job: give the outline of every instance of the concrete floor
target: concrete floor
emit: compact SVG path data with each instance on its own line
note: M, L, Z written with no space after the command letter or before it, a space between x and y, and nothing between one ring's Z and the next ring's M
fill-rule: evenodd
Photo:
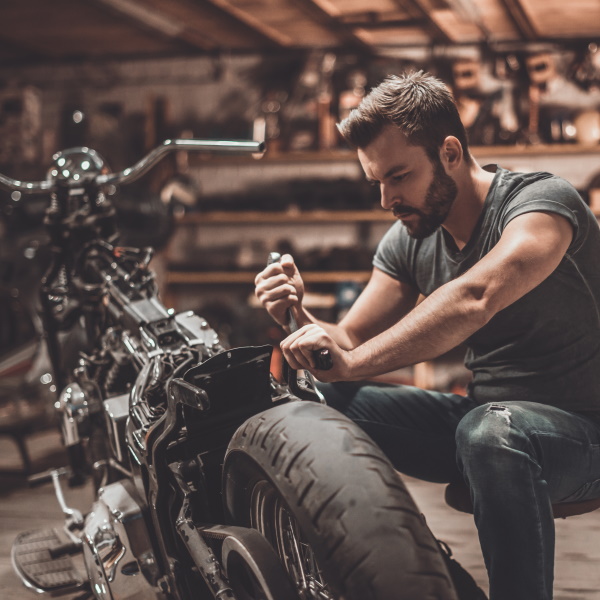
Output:
M600 509L592 513L555 520L556 532L556 547L554 600L600 600ZM405 480L419 508L426 517L430 528L438 539L445 541L450 545L455 559L470 572L481 588L488 592L487 575L477 537L477 532L471 515L460 513L448 507L443 499L445 485L432 484L411 479Z
M58 526L61 522L58 507L50 484L34 489L28 488L22 475L13 472L20 467L18 455L11 440L0 438L0 598L14 600L32 600L37 596L23 587L12 571L10 563L10 546L16 534L22 530ZM556 521L557 545L555 600L600 600L600 510L594 513ZM450 545L456 558L474 577L480 586L487 590L487 579L472 517L452 510L443 501L443 486L408 479L406 482L419 508L425 515L430 527L436 536ZM28 442L35 469L39 471L65 463L57 432L47 431L33 435ZM67 502L85 512L89 506L92 495L89 488L67 491Z

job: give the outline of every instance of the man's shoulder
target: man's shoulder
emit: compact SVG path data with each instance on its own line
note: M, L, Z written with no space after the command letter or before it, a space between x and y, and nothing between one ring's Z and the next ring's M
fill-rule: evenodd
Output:
M504 183L504 190L499 186L494 203L495 224L500 232L515 218L525 213L538 212L554 213L563 217L574 227L575 235L570 249L571 253L579 249L588 237L588 232L598 228L596 219L575 187L562 177L546 172L523 173L506 171L503 175Z
M565 179L549 172L541 171L527 172L513 171L505 169L500 169L501 171L498 181L498 190L511 197L513 197L518 194L529 193L538 193L542 191L550 192L555 191L568 191L577 194L575 187Z
M548 172L520 172L503 169L497 181L494 196L494 204L502 211L512 211L517 205L535 203L552 205L557 204L567 206L570 210L583 209L584 203L580 195L574 186L563 178Z

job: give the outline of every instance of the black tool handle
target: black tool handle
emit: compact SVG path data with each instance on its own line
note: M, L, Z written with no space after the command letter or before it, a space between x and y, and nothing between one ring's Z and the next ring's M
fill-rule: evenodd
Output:
M314 356L316 364L318 370L330 370L333 366L333 360L331 355L329 349L321 349L314 352Z
M330 370L333 366L333 359L328 349L320 349L314 351L314 359L318 370ZM287 315L288 327L292 333L298 330L299 328L291 309L287 309ZM269 265L280 261L281 255L277 252L271 252L268 257L267 265Z

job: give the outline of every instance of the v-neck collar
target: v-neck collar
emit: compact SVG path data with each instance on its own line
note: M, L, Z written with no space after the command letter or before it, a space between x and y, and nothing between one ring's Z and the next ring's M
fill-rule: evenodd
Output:
M441 231L444 250L449 259L456 263L462 262L471 252L475 246L487 217L489 212L489 208L493 203L495 194L504 170L496 164L491 164L483 167L483 169L489 172L496 172L487 194L478 219L469 239L465 246L460 250L450 233L442 226Z

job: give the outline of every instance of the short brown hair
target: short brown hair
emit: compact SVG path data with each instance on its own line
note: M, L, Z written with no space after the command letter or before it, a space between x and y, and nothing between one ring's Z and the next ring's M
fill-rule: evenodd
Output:
M409 144L423 147L431 160L438 161L440 148L448 135L455 136L461 143L466 161L471 164L472 160L468 147L467 134L461 120L451 92L442 81L423 71L418 71L388 77L380 84L371 90L356 109L352 110L349 116L336 126L346 142L354 148L363 148L370 144L381 132L386 125L396 125L406 136Z

